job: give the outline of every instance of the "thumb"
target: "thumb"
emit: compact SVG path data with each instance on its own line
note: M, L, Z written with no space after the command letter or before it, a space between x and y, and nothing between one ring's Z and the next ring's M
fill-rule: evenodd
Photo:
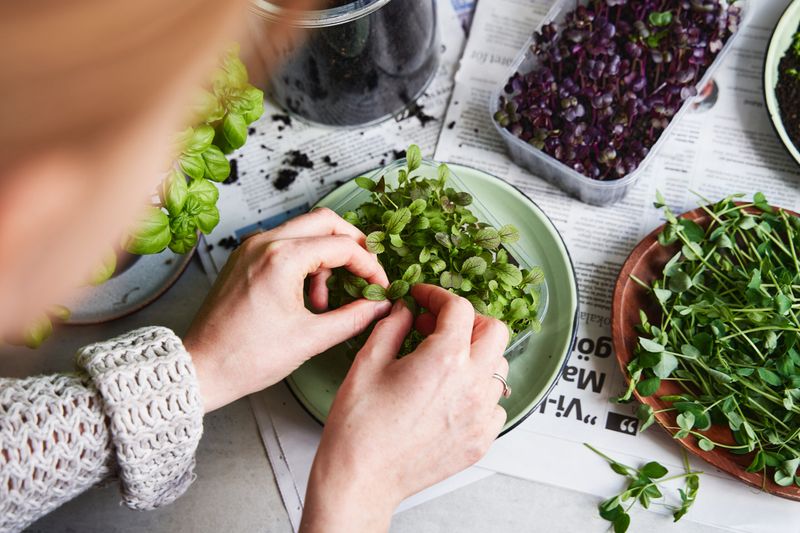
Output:
M396 357L402 346L404 340L409 333L413 324L413 315L402 300L398 300L393 306L389 316L379 321L376 325L364 346L357 355L356 361L372 361L384 365L391 363Z
M307 333L313 338L312 342L316 353L320 353L334 346L354 337L362 332L371 324L387 315L391 308L390 302L386 301L377 302L364 299L359 299L337 309L320 314L313 315L312 330Z

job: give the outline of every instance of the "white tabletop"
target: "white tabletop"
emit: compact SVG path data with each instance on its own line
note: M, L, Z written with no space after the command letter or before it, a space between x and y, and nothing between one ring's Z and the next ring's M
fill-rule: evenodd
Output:
M121 505L117 484L90 490L34 524L29 531L58 532L97 532L134 531L187 533L268 531L273 532L290 532L291 528L247 400L241 400L206 416L204 434L197 455L197 480L185 495L173 504L152 512L132 511ZM391 529L396 533L473 532L604 532L608 524L596 516L597 497L501 475L494 476L397 515ZM210 286L197 261L193 261L176 285L155 303L134 315L105 325L61 328L41 350L3 349L0 353L0 376L22 376L70 369L72 355L79 346L144 325L165 325L180 333L185 330ZM704 533L723 531L685 521L674 525L670 518L646 512L635 513L630 531Z

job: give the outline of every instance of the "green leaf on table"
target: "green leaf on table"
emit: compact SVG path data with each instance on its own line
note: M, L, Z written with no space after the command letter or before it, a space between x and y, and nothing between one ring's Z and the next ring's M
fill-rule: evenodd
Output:
M668 472L667 468L657 462L653 461L647 463L639 469L641 473L649 478L653 479L657 479L665 476Z

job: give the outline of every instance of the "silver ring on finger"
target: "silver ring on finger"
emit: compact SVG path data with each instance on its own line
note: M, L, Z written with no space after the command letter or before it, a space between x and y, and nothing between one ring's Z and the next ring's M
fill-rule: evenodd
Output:
M510 398L512 390L507 381L505 377L500 374L496 372L491 376L501 382L503 386L503 390L502 395L505 398Z

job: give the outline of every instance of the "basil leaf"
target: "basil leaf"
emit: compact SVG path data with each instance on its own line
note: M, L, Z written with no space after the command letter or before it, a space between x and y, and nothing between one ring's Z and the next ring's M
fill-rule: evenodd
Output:
M227 142L232 148L237 149L241 147L245 144L247 137L247 123L244 118L244 117L237 113L228 113L223 120L223 133Z
M204 163L204 172L200 175L217 182L221 182L229 177L231 170L230 163L227 158L219 147L213 145L201 155Z
M162 200L170 215L176 215L182 211L189 194L186 178L179 170L172 170L162 183Z
M169 245L171 238L169 217L162 210L155 207L148 207L145 212L141 215L135 226L136 228L135 233L131 235L126 245L126 249L131 253L139 255L155 254L161 252Z
M194 179L198 179L203 177L205 170L205 166L203 158L200 154L192 153L184 153L179 156L178 163L182 171L187 175Z
M219 196L219 192L216 186L211 182L205 179L200 179L198 180L192 180L188 187L188 195L195 198L199 202L203 204L215 205Z

